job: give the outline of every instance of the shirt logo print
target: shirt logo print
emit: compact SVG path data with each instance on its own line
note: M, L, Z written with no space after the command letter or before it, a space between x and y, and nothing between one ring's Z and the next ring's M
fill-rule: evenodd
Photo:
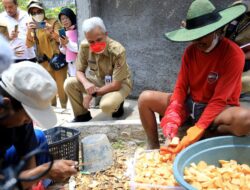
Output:
M208 75L208 79L207 77L208 83L210 83L211 84L217 81L219 77L218 73L216 72L210 72Z

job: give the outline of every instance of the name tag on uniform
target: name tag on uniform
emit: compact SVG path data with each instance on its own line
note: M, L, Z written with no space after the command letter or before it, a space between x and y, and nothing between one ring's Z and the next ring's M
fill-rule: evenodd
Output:
M112 83L112 76L108 75L106 75L105 78L105 85Z

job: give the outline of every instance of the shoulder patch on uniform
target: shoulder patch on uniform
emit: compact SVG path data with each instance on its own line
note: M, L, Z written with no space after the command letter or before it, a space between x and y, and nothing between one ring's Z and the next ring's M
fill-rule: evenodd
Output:
M87 40L85 39L81 42L81 46L84 48L88 47L87 48L90 46L89 45L89 44Z
M125 52L125 48L118 42L110 39L109 45L108 47L108 51L112 54L116 55L117 56Z

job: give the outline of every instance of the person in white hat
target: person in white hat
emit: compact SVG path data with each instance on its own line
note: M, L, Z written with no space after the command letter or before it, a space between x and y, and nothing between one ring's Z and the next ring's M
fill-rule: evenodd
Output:
M25 155L39 146L33 129L32 120L42 127L45 128L52 128L57 122L57 118L51 107L50 103L56 94L57 90L56 83L47 71L42 66L27 61L11 65L8 70L4 71L2 74L0 82L0 93L8 103L10 111L8 115L0 120L0 169L11 163L13 160L14 164L19 161L21 157ZM75 162L68 160L61 160L59 161L55 161L50 171L46 177L55 180L64 179L76 173ZM27 168L28 170L22 173L22 177L28 177L36 175L42 172L48 167L47 162L39 166L36 166L38 160L32 158L28 164ZM15 149L15 157L10 157L14 152L8 148ZM25 189L28 184L24 184Z

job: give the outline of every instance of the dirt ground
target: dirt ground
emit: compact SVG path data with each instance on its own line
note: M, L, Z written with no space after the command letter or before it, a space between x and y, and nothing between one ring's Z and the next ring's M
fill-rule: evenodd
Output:
M105 190L109 189L110 190L129 190L129 177L125 175L127 168L127 163L126 163L129 159L133 158L136 149L141 148L145 148L145 144L137 144L134 142L126 142L119 140L119 141L112 143L113 153L113 159L114 163L110 168L104 171L98 172L94 174L84 174L83 172L79 171L77 175L70 178L70 180L63 183L56 183L47 189L52 190ZM70 188L68 183L74 184L75 188Z

